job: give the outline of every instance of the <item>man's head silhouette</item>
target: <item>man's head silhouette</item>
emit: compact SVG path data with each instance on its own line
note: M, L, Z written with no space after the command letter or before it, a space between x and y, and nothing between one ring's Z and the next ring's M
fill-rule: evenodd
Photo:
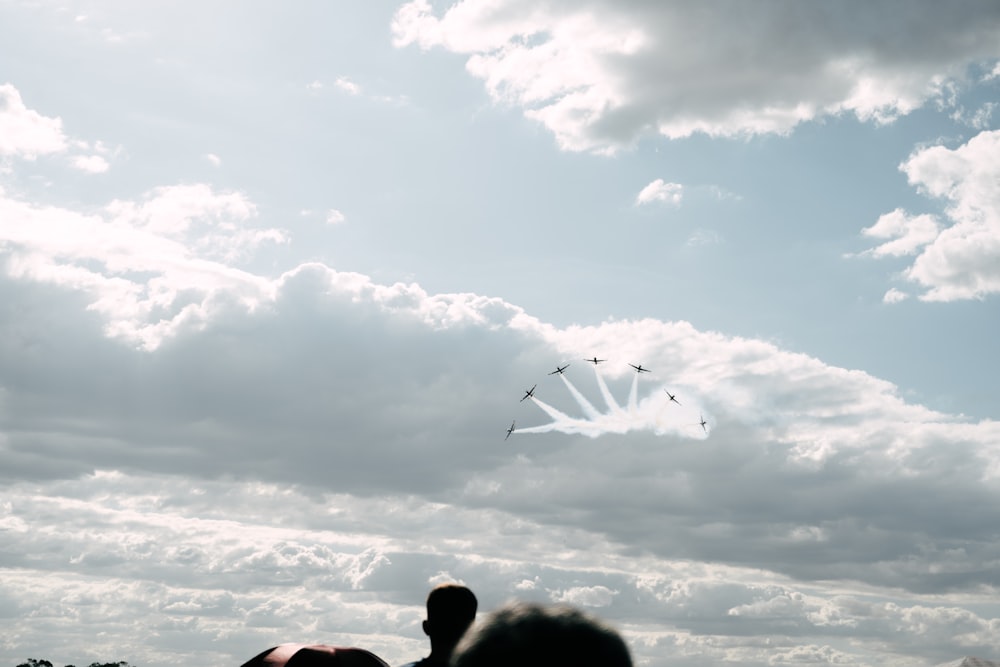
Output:
M446 667L457 644L473 622L477 611L477 599L470 589L460 584L449 583L436 586L429 593L426 602L427 617L422 624L423 631L430 638L431 650L430 655L420 661L409 663L403 667Z
M426 601L427 618L423 623L423 631L431 638L432 652L438 647L449 654L475 619L477 608L477 599L470 589L458 584L442 584L431 590Z

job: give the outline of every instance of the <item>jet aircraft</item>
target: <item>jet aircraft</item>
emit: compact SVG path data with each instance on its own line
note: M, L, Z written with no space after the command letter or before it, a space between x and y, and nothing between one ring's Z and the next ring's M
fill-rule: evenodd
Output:
M607 360L598 359L595 355L595 357L591 359L583 359L586 361L594 364L595 366Z
M634 369L635 369L637 373L648 372L650 372L650 369L643 368L641 364L637 366L632 364L627 364L630 366Z
M566 364L565 366L559 367L557 363L557 365L556 370L552 372L548 373L548 375L563 374L565 370L571 364Z
M512 421L512 423L510 426L506 431L505 441L506 441L515 429L515 421Z
M674 395L669 392L668 390L664 389L665 392L669 398L669 400L678 404L679 405L681 405Z
M525 390L525 395L519 400L522 401L528 398L533 398L533 393L535 389L538 385L536 383L531 389Z

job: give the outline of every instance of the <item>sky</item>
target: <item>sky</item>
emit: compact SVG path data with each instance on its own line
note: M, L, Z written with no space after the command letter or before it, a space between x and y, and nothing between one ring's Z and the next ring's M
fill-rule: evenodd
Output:
M476 591L483 613L512 598L577 605L621 630L639 666L774 665L932 666L968 655L1000 660L1000 27L1000 5L993 0L704 1L502 0L345 2L0 0L0 664L45 658L58 665L125 660L138 667L239 663L282 641L362 646L399 665L429 652L420 625L426 593L436 582L461 581Z

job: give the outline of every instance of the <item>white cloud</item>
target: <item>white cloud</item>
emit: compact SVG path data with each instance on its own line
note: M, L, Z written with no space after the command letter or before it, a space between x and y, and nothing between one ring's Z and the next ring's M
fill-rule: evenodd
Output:
M349 79L348 77L340 76L335 81L335 85L341 90L353 95L358 95L362 92L360 86Z
M221 166L221 158L215 154L212 153L208 153L203 156L207 161L215 167Z
M256 213L253 205L241 193L215 193L206 185L160 187L138 202L114 200L101 215L85 215L53 207L38 207L0 196L0 246L7 251L6 271L11 275L82 290L92 297L91 307L106 316L109 332L152 350L181 326L202 326L212 311L224 305L217 300L233 298L249 307L267 298L271 288L267 281L224 264L246 256L263 243L286 241L284 233L274 229L252 229L243 224Z
M898 303L909 298L908 294L895 288L891 288L883 295L883 302L889 304Z
M851 654L836 650L828 645L806 645L808 646L782 647L773 652L770 662L773 665L792 665L815 664L842 665L857 665L857 657Z
M578 606L589 607L607 607L620 592L601 585L596 586L585 586L575 587L562 591L552 592L552 599L557 602Z
M346 216L340 211L336 209L331 209L327 212L326 219L327 224L333 225L337 225L346 222Z
M897 209L892 212L881 216L874 226L862 229L862 234L873 239L893 239L867 251L864 254L876 257L916 255L922 248L936 239L940 232L940 226L934 216L925 214L911 217L901 209Z
M412 0L398 10L393 21L394 43L399 47L415 44L424 49L438 47L468 55L467 70L482 81L494 99L518 106L553 132L564 150L614 152L650 132L677 139L699 132L717 136L788 132L801 122L848 111L864 121L887 122L946 92L954 78L964 76L967 65L999 56L1000 17L992 4L969 5L958 13L930 0L908 5L906 22L876 3L853 7L809 3L790 15L784 2L757 3L735 21L728 3L655 2L530 3L525 0L467 0L453 4L438 15L426 0ZM860 23L870 27L866 32L851 29Z
M683 197L684 188L681 184L675 183L668 183L661 179L656 179L643 188L638 195L636 199L636 204L639 205L658 201L665 202L675 205L679 205Z
M794 593L790 594L784 590L765 589L760 596L751 603L736 606L728 610L728 616L740 616L763 617L767 618L779 616L801 615L805 602L804 596Z
M950 115L954 121L963 123L976 130L984 130L989 128L991 124L994 112L1000 105L994 102L987 102L971 113L963 107L958 108Z
M521 592L528 592L533 591L538 589L539 585L539 581L537 577L531 580L524 579L514 585L514 589Z
M917 150L900 168L907 174L910 183L928 196L947 202L946 215L951 225L943 226L931 215L909 216L900 210L881 216L876 224L862 231L866 236L894 239L864 253L876 256L916 255L913 262L903 273L905 279L925 289L920 299L931 301L946 301L980 298L1000 292L1000 130L980 133L956 149L937 146Z
M100 173L104 173L109 170L110 165L106 159L98 155L91 155L89 156L77 156L72 159L72 163L74 167L82 171L95 174Z
M62 152L67 149L67 139L63 133L61 119L46 117L26 107L17 89L9 83L0 85L0 156L5 155L33 159L40 155Z
M419 627L427 588L443 580L463 581L476 591L484 608L510 595L600 608L599 614L624 628L638 659L657 664L666 657L690 666L726 655L743 663L763 667L775 653L805 652L810 645L825 645L852 658L849 664L876 664L874 658L916 661L921 650L950 655L996 649L995 623L985 596L979 613L955 606L963 595L917 600L882 590L850 590L847 582L828 588L763 571L628 553L594 535L496 510L394 495L306 494L286 484L209 480L102 472L70 480L6 486L7 504L0 508L1 542L7 574L0 586L0 598L17 602L17 614L10 617L12 651L57 636L67 654L91 645L96 629L131 660L145 664L179 664L210 652L236 662L280 641L329 635L372 649L395 664L427 650ZM682 648L643 643L641 627L655 623L663 634L680 635L697 656L684 663ZM134 640L137 622L160 631L156 642ZM761 644L754 635L770 636L775 643Z

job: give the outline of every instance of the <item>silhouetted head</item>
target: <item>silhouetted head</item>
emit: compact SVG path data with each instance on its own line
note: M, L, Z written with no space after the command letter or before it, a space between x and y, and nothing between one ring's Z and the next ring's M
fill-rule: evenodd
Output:
M624 641L616 631L599 619L568 606L546 606L532 603L514 602L503 606L490 614L463 638L453 653L450 667L631 667L632 663L629 651Z
M423 630L431 639L432 649L449 651L459 640L474 621L477 610L477 600L470 588L457 584L442 584L431 590L426 600L427 618L423 623Z

